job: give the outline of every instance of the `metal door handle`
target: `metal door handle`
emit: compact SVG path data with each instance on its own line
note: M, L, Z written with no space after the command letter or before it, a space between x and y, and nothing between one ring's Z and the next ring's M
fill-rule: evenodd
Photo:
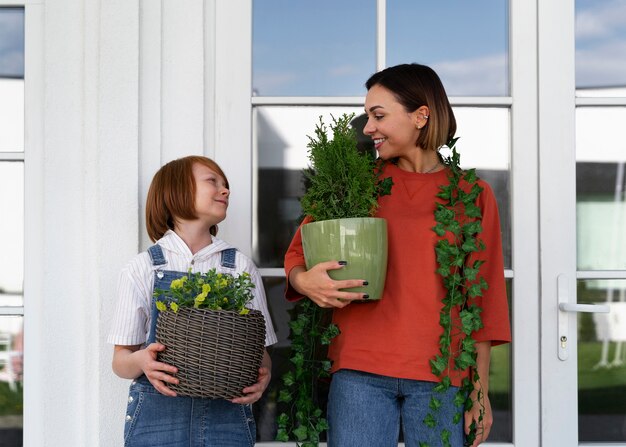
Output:
M593 313L609 313L610 309L609 305L605 304L578 304L569 302L571 297L576 301L576 292L570 293L570 286L568 278L564 273L557 276L557 325L558 329L557 340L557 348L558 358L563 361L567 360L569 356L569 348L572 344L569 335L569 321L573 316L567 314L580 312Z
M560 302L558 307L560 311L567 312L573 312L596 313L609 313L610 309L608 305L604 304L577 304Z

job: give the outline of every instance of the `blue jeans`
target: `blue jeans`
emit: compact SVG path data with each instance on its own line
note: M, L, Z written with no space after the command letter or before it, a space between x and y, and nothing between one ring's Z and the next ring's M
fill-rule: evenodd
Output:
M131 385L128 401L124 434L124 447L235 447L254 446L256 438L256 426L250 405L234 404L224 399L207 399L184 397L169 397L157 392L143 375Z
M328 447L397 447L401 424L403 432L405 445L409 447L418 447L422 441L432 447L443 445L439 436L444 428L450 432L450 444L454 447L462 447L464 438L463 427L463 417L457 425L453 423L454 415L462 411L462 407L455 407L453 401L458 388L452 386L445 394L432 391L436 383L421 381L395 378L351 370L340 370L333 374L329 395L328 412L329 427L328 436ZM430 411L429 406L430 400L433 395L441 400L444 405L434 414L438 425L433 429L427 427L423 421Z

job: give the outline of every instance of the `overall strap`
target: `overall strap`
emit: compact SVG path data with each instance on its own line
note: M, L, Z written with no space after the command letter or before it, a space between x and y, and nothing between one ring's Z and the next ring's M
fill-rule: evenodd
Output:
M236 266L235 262L236 256L236 251L238 251L234 248L230 248L223 250L221 253L221 266L224 267L234 269Z
M167 263L164 256L162 249L158 244L156 244L148 248L148 252L151 258L152 262L154 266L158 266L163 265Z

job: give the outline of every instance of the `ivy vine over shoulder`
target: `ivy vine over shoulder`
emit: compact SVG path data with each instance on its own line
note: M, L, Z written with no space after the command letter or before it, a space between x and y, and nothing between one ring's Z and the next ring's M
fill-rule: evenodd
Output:
M479 235L482 231L482 213L476 202L482 190L474 169L464 170L460 169L460 157L454 146L459 138L453 138L447 145L451 150L451 155L442 159L448 170L449 184L440 186L435 212L436 225L432 229L440 237L435 247L437 266L437 274L441 277L446 291L440 316L440 325L443 330L439 342L439 354L430 361L432 373L441 379L435 391L444 393L451 385L451 378L469 370L469 377L464 378L455 398L455 406L463 408L454 417L453 423L461 422L464 412L471 410L474 404L472 393L479 378L476 368L477 354L473 334L482 327L481 313L483 309L475 303L475 298L482 296L488 285L479 272L484 261L473 259L473 254L486 248ZM476 404L480 406L478 426L473 422L465 445L472 445L481 428L480 424L484 414L484 396L479 389ZM431 396L430 411L423 422L434 430L437 426L437 413L442 401L435 395ZM442 430L440 438L443 446L450 446L448 430ZM420 447L435 447L422 443Z

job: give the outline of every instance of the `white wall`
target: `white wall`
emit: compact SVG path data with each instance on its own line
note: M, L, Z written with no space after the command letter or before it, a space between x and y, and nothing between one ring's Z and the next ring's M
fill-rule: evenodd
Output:
M236 223L251 218L249 199L252 183L250 152L250 91L251 1L187 0L183 6L174 0L59 0L26 2L26 100L25 201L26 205L25 356L25 446L121 446L128 381L115 377L110 368L112 349L105 341L112 315L118 273L127 261L148 244L140 211L152 175L163 162L189 154L203 154L215 158L229 175L229 179L239 192L231 203L227 225L220 234L248 253L251 248L251 236Z

